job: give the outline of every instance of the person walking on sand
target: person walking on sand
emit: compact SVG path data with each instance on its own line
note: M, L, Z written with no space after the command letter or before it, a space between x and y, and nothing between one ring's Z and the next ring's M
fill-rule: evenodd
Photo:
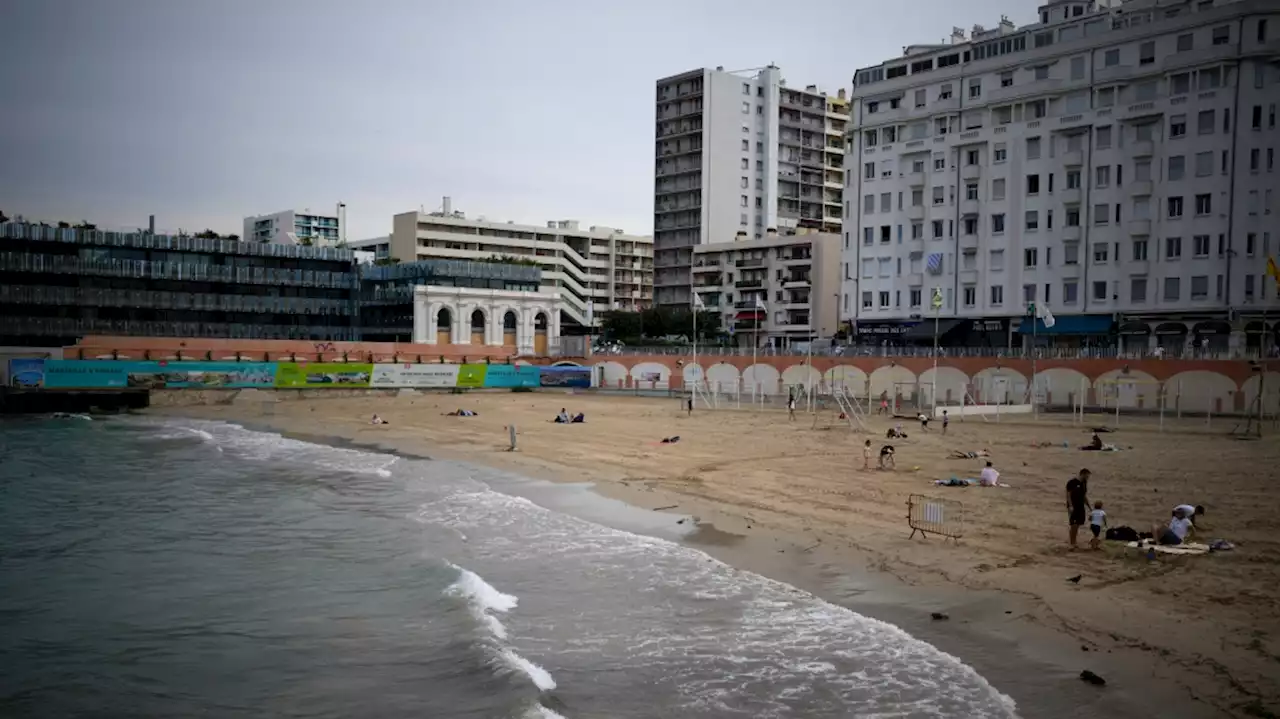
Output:
M788 403L789 421L795 421L796 401L794 395L789 397Z
M1103 502L1098 501L1093 504L1093 510L1090 514L1090 525L1092 536L1090 540L1090 548L1097 551L1100 547L1100 536L1103 529L1107 526L1106 513L1103 508Z
M870 439L866 439L863 449L864 466L864 470L870 470L870 462L872 455L872 444Z
M1068 510L1069 528L1069 539L1070 549L1074 551L1078 547L1077 543L1079 528L1086 523L1088 502L1088 481L1091 475L1091 471L1086 468L1079 471L1078 476L1068 481L1066 485L1066 505Z
M949 425L949 420L948 411L944 409L942 419L942 435L945 436Z
M690 396L687 401L687 416L691 417L693 409L694 402L692 396Z

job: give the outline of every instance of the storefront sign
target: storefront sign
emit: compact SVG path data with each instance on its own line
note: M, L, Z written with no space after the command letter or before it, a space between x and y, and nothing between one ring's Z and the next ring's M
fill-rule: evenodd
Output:
M888 336L895 336L904 334L919 323L859 323L856 329L857 335Z
M459 366L455 364L378 364L374 366L370 387L386 388L452 388L457 386L458 370Z

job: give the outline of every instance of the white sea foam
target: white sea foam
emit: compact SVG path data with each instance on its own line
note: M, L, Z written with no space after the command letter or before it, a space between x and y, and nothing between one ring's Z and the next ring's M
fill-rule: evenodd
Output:
M472 550L485 560L523 566L589 568L595 581L627 588L624 593L581 606L576 622L592 635L563 642L557 652L590 655L594 660L638 661L665 666L688 708L741 711L743 683L776 685L778 693L773 699L758 699L757 717L795 715L795 702L806 696L837 696L852 715L872 716L909 708L912 716L1015 718L1015 704L959 659L913 637L898 628L825 601L799 589L750 572L736 570L695 549L661 539L616 530L542 508L528 500L490 491L460 493L420 506L418 521L445 525L470 536ZM688 600L713 597L719 601L705 610L722 616L725 605L741 608L733 627L699 620L681 621L670 613L670 601L652 601L675 594Z
M555 711L540 704L536 704L524 715L524 719L567 719L563 715Z
M557 685L552 676L541 667L518 654L513 650L509 648L501 650L499 656L509 670L525 674L535 685L541 691L549 691L555 689Z
M518 602L516 597L500 592L490 585L478 575L468 570L449 564L459 572L459 578L446 590L447 594L464 598L474 618L485 627L494 638L504 641L507 637L506 628L497 617L493 616L490 612L506 612L516 607Z

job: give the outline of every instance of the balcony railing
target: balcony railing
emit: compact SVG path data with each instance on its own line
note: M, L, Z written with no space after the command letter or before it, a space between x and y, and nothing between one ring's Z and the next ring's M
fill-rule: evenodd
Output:
M309 260L326 260L354 262L352 250L326 247L279 244L156 234L60 228L26 223L8 222L0 226L0 239L42 241L79 244L89 246L108 246L180 252L243 255Z
M83 259L78 257L11 252L0 252L0 270L19 272L38 272L75 275L208 282L225 282L247 284L351 288L355 280L354 272L336 272L250 267L111 259Z
M1180 352L1168 350L1159 355L1150 350L1131 351L1113 347L1087 348L1039 348L1030 353L1018 348L1010 349L990 347L942 347L938 353L939 359L970 357L979 358L1032 359L1033 355L1038 360L1116 359L1139 360L1166 359L1227 360L1235 361L1260 358L1257 349L1230 352L1198 349L1187 349ZM817 356L874 357L934 357L932 346L912 346L898 347L875 345L843 345L834 347L815 348L812 354ZM624 354L682 356L691 354L691 347L677 346L627 346ZM753 354L751 347L728 347L698 344L699 355L714 356L749 356ZM758 355L787 355L804 353L779 352L762 347L757 351ZM750 325L754 320L740 320Z
M228 323L142 321L71 318L34 318L0 317L0 333L15 335L68 337L89 335L206 338L302 339L338 341L354 339L354 330L349 327L306 325L275 325Z
M349 300L253 295L223 295L219 294L117 289L14 285L0 286L0 302L20 304L54 305L72 307L119 307L282 314L325 314L352 315L352 304Z

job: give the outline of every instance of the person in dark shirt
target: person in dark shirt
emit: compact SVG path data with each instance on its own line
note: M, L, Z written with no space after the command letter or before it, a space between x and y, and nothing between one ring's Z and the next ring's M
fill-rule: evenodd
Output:
M1085 524L1088 513L1088 483L1091 473L1089 469L1081 469L1078 476L1068 481L1066 485L1066 501L1069 517L1069 543L1072 550L1077 549L1077 538L1080 527Z

